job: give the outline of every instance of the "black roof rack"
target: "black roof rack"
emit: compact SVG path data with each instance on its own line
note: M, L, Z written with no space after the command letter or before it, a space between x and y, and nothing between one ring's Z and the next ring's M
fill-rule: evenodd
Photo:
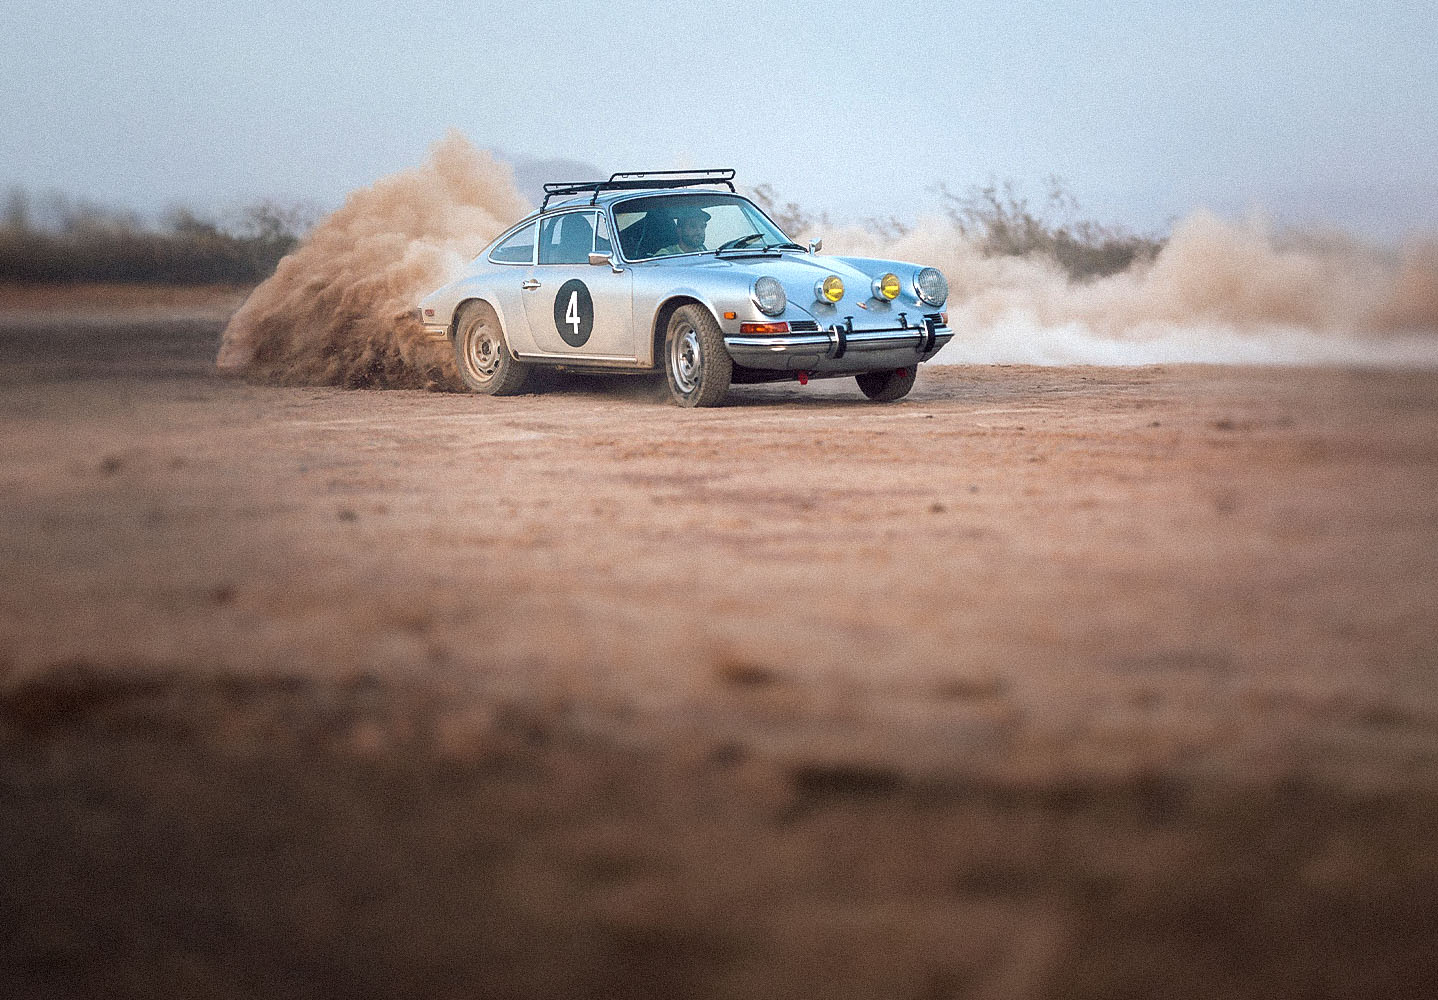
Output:
M613 190L684 187L712 184L726 184L731 192L736 191L733 181L735 171L731 169L712 169L708 170L680 170L621 172L612 174L607 181L553 182L544 184L545 193L540 212L545 211L552 196L594 192L591 204L596 204L599 192Z

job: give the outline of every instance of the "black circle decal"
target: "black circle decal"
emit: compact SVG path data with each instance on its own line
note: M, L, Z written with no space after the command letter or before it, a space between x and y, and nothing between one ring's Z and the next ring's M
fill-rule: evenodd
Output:
M553 312L556 328L565 343L574 347L580 347L586 343L592 332L594 314L592 298L584 282L578 279L571 279L561 286L554 302Z

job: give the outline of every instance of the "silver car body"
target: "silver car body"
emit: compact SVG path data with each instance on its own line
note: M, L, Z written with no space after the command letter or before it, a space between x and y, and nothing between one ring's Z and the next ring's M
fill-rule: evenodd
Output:
M750 255L718 255L713 251L644 259L626 259L616 235L615 214L627 202L642 198L693 197L695 190L660 189L603 192L567 199L528 216L496 238L460 277L422 298L418 314L427 334L436 339L454 339L457 312L467 301L482 300L495 309L510 353L521 361L570 367L651 370L661 366L666 319L680 305L697 302L714 315L735 365L759 372L856 373L914 365L931 357L953 337L942 308L919 300L914 282L923 265L894 261L821 255L815 247ZM583 215L593 232L589 263L538 263L537 246L541 228L557 216ZM754 282L763 275L781 282L788 305L777 317L763 314L754 298ZM532 225L535 248L525 263L496 260L496 251ZM581 282L592 301L592 327L583 338L565 333L578 333L572 298L575 281ZM815 283L836 274L844 283L844 297L833 303L818 298ZM902 291L892 302L874 294L874 281L888 272L899 276ZM788 330L777 334L744 333L745 323L787 324ZM714 194L715 198L739 199L759 213L759 208L736 194Z

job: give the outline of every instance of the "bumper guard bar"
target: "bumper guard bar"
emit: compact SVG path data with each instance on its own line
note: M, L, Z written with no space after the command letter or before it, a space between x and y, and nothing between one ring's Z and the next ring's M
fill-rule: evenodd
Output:
M736 362L755 368L804 368L815 371L863 370L869 365L901 367L905 364L926 360L953 337L953 333L938 313L926 315L917 324L901 313L898 325L875 329L855 329L852 316L819 330L773 335L725 335L725 346Z

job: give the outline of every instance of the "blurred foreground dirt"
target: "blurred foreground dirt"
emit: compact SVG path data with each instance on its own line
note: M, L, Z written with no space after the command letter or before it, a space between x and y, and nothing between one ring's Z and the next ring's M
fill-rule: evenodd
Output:
M0 310L0 993L30 997L1418 997L1438 989L1438 379L1432 374L1218 368L926 368L908 401L868 405L849 381L735 389L728 407L681 412L641 380L552 380L544 393L512 399L251 386L212 373L228 290L153 312Z

